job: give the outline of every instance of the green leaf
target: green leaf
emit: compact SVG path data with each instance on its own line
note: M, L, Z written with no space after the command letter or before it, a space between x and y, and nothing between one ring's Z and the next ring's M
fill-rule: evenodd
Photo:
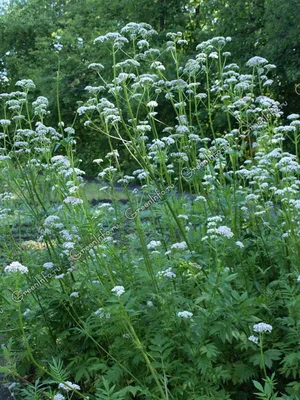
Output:
M200 350L200 351L202 354L206 354L209 359L212 359L216 357L219 353L216 346L210 343L206 345L201 347Z
M69 373L68 369L63 367L63 363L60 359L52 357L52 363L53 364L49 363L50 369L51 374L52 374L54 379L55 379L59 382L64 382L69 379L69 377L70 373Z
M274 359L275 361L279 360L282 353L283 352L277 349L270 349L264 352L265 363L269 369L270 368L271 368L273 363L272 362Z
M261 391L263 393L264 391L263 386L257 381L254 380L252 381L254 385L256 388L257 389Z

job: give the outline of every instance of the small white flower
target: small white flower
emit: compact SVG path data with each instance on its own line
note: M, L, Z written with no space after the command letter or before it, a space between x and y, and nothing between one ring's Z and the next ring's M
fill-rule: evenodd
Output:
M77 390L81 390L80 386L69 381L64 382L69 385L73 389ZM59 389L62 389L68 392L68 391L72 390L64 384L60 383L59 385Z
M54 46L54 48L58 51L62 50L63 46L63 45L59 43L55 43Z
M297 281L300 282L300 274L297 278Z
M164 276L168 278L176 278L176 274L170 270L172 269L170 267L168 270L164 271Z
M74 206L80 204L84 203L83 202L83 200L75 197L69 196L71 197L67 197L66 200L65 198L63 202L65 203L69 203L73 205Z
M33 88L32 89L36 88L35 84L34 83L31 79L23 79L18 81L17 81L15 85L15 86L19 86L25 89L29 89Z
M11 390L18 384L15 382L14 382L8 386L8 389Z
M120 297L125 291L125 288L122 286L115 286L111 291L116 294L116 296Z
M158 107L158 103L155 101L151 101L147 103L147 107L152 108Z
M178 317L183 318L192 318L193 314L192 312L186 311L181 311L183 312L178 312L177 315Z
M181 214L177 216L177 218L182 219L188 220L189 217L186 215Z
M130 339L130 334L126 333L122 335L123 338Z
M289 114L291 115L287 116L287 119L290 120L299 119L300 117L300 115L298 114Z
M74 249L74 245L76 245L72 242L66 242L62 244L62 247L65 249Z
M202 200L205 204L207 201L205 197L203 196L198 196L195 198L195 202L198 201Z
M211 217L207 218L207 221L210 222L221 222L223 218L224 217L218 216L213 216L215 217Z
M220 235L224 236L228 238L230 238L234 235L229 227L225 226L219 226L221 227L217 228L216 233L218 233Z
M266 59L258 56L255 56L248 60L248 63L247 61L246 66L253 67L259 67L263 65L263 64L267 64L269 62Z
M47 262L43 264L43 268L50 269L54 267L54 264L51 262Z
M105 314L104 311L104 309L103 308L99 308L96 312L94 312L95 315L99 315L100 318L103 318Z
M106 154L105 158L109 158L113 157L114 158L118 158L120 157L118 151L119 150L113 150L113 151Z
M56 274L55 279L61 279L65 276L64 272L63 274L57 275Z
M11 264L6 267L5 266L4 272L12 273L13 272L20 272L22 274L27 274L29 272L27 267L24 266L18 262L12 262Z
M26 309L24 313L23 312L23 316L26 316L31 310L30 309Z
M5 126L7 126L11 124L11 121L6 119L0 119L0 125Z
M61 394L56 394L53 398L53 400L65 400L65 397Z
M210 59L211 58L218 59L218 53L217 52L213 52L209 54Z
M147 302L147 306L149 307L153 307L153 302L149 300Z
M79 297L79 293L77 292L72 292L70 295L70 297Z
M158 277L162 277L163 275L163 277L172 278L176 278L176 274L171 270L171 267L163 271L159 271L157 274Z
M261 322L262 323L255 324L253 327L254 332L262 333L265 332L271 332L273 328L271 325Z
M90 65L89 63L88 69L97 69L95 70L100 69L104 69L104 66L102 64L98 63L91 63Z
M186 242L178 242L180 243L176 243L171 246L171 249L179 249L183 250L187 248L187 246Z
M258 344L258 337L257 337L253 335L252 335L247 339L250 341L254 343Z
M244 246L242 242L238 241L236 241L236 245L240 247L240 248L244 248Z
M92 161L96 163L99 164L104 161L104 160L100 158L101 159L95 159Z
M147 250L148 249L150 250L155 248L161 246L161 242L160 241L156 241L152 240L147 246Z

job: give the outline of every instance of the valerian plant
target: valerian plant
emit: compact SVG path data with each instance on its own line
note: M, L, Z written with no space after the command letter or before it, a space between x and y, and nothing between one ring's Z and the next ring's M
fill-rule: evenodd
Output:
M300 249L299 190L299 114L291 114L284 123L280 104L269 96L273 66L263 57L253 57L246 64L246 74L230 61L231 54L224 49L231 38L216 37L198 45L192 58L185 60L180 49L188 43L180 32L168 34L164 49L152 47L156 34L150 25L130 23L119 31L95 38L95 46L106 46L113 64L104 66L96 60L89 66L99 76L99 86L87 86L91 98L77 110L84 129L91 129L106 137L111 151L94 160L99 169L100 190L111 200L92 207L87 198L87 188L76 152L76 132L60 120L55 128L47 126L47 99L39 97L32 102L35 86L30 79L16 83L20 91L1 94L2 110L1 184L5 190L1 196L2 242L2 334L14 340L2 343L7 365L2 370L18 382L14 390L22 399L32 392L37 398L64 399L216 399L294 399L299 397L299 264ZM120 185L127 199L125 205L116 199ZM135 169L128 173L125 154L130 155ZM103 79L102 68L111 68L111 80ZM294 153L289 153L285 147L288 140L293 143ZM227 131L220 131L221 121L227 121Z

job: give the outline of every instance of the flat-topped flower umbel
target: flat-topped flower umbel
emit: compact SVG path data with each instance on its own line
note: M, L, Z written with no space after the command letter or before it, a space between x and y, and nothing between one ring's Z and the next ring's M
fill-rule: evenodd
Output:
M262 333L267 332L271 332L273 328L272 326L263 322L256 324L253 326L253 331L255 332Z
M28 272L28 268L22 265L21 263L17 262L12 262L11 264L6 267L5 266L4 272L12 273L16 272L20 272L22 274L27 274Z

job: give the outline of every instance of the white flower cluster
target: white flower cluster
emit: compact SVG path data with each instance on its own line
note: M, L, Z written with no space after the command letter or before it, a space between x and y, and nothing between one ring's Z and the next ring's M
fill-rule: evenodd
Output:
M44 222L44 228L45 226L44 234L48 234L49 233L54 229L61 229L65 226L60 222L59 223L60 219L59 216L53 215L47 216Z
M152 108L158 107L158 103L155 101L151 101L147 103L147 107Z
M47 262L43 264L43 268L50 269L52 269L54 266L55 265L51 262Z
M256 344L258 344L259 339L257 339L259 338L253 335L252 335L250 336L249 336L248 340Z
M71 390L72 387L72 389L74 389L79 391L81 390L80 386L69 381L64 382L68 385L67 387L65 384L61 383L59 385L59 389L62 389L66 391L67 392ZM70 386L71 388L69 388L68 386Z
M98 174L98 177L102 177L100 178L106 177L104 176L113 172L117 172L118 170L115 168L111 166L109 167L108 167L104 169L103 170L102 172Z
M171 247L171 249L182 250L183 250L187 248L187 246L186 242L180 242L178 243L174 243Z
M22 274L27 274L29 272L27 267L23 266L21 263L17 262L13 262L4 268L4 272L11 273L20 272Z
M147 249L152 250L150 249L155 249L157 247L161 246L161 242L160 241L156 241L152 240L147 246Z
M39 96L32 104L34 111L35 115L46 115L47 113L47 108L49 103L47 98L42 96Z
M253 57L247 61L246 66L253 67L259 67L263 65L268 63L268 61L264 58L258 56L254 56L256 57Z
M207 220L207 233L208 235L204 237L200 240L205 241L208 239L215 239L219 236L222 236L228 238L232 238L234 235L230 228L224 225L217 227L217 222L221 222L224 218L220 216L215 216L213 217L209 217ZM243 247L243 244L240 242L236 242L236 243L239 247Z
M125 292L125 288L122 286L115 286L111 291L116 294L117 297L119 297Z
M193 313L188 311L181 311L183 312L178 312L177 315L178 317L188 319L188 318L192 318L193 317Z
M157 274L157 277L163 277L172 278L176 278L176 274L172 271L171 267L163 271L159 271Z
M253 326L253 331L258 333L271 332L273 328L272 326L263 322L256 324Z
M65 397L61 394L56 394L53 398L53 400L65 400Z
M74 206L81 204L83 204L83 200L72 196L65 198L63 202L67 204L70 204Z
M226 226L221 226L216 229L216 233L227 238L230 238L234 236L234 235L230 228Z
M0 119L0 125L4 126L8 126L11 125L11 121L6 119Z
M36 87L34 83L31 79L22 79L24 80L20 80L16 82L15 86L18 86L22 88L27 90L31 89L35 89Z

